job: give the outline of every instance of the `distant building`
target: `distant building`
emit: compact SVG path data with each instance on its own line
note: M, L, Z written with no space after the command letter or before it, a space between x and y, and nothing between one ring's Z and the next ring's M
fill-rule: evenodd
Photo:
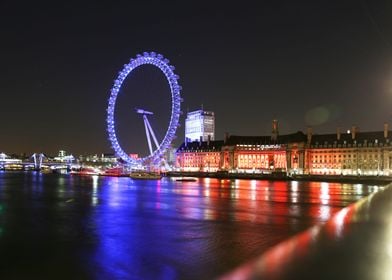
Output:
M99 155L98 154L88 155L80 155L78 159L79 162L83 164L87 164L100 165L104 166L107 165L115 165L118 163L118 159L114 154L110 153L103 153Z
M189 112L185 121L185 142L200 141L207 141L209 136L211 141L215 139L215 119L214 112L201 110L196 110L198 111Z
M54 161L65 162L72 162L74 159L73 155L67 155L67 152L64 150L59 150L58 155L58 156L53 158Z
M140 156L136 153L130 153L129 156L131 159L137 160L139 157Z
M0 153L0 164L8 164L17 163L21 163L22 161L23 160L19 159L12 158L4 153Z
M59 150L58 157L64 157L68 154L65 153L67 152L63 150Z
M174 166L176 162L176 150L178 150L171 145L170 145L168 149L166 151L164 155L164 159L169 166Z
M105 163L113 163L113 164L117 163L118 160L116 156L114 155L116 154L108 153L103 153L105 154L101 154L100 161L100 162Z
M0 153L0 170L4 170L2 169L9 170L20 170L23 168L22 161L23 160L19 159L12 158L9 156L3 153Z

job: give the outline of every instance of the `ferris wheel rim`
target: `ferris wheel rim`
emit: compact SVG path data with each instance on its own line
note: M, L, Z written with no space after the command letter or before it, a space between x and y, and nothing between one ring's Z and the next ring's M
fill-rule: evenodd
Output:
M143 52L143 55L139 54L135 58L131 58L129 63L125 64L121 71L118 74L110 91L110 96L108 101L107 114L107 131L111 145L117 157L121 158L125 162L132 165L135 164L142 164L150 161L153 162L160 158L169 147L175 136L175 133L179 123L179 118L181 113L180 109L180 105L182 101L181 94L181 87L178 82L179 76L174 73L175 67L169 64L169 60L163 57L163 55L152 52ZM122 85L125 80L130 73L141 65L152 65L158 67L165 76L170 88L171 96L171 112L169 124L164 137L152 154L136 159L130 157L122 148L119 143L115 130L115 121L114 116L116 101Z

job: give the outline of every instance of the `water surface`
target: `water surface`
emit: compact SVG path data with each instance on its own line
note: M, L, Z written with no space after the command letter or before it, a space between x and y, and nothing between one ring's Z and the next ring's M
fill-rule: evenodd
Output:
M199 179L195 182L178 182L171 178L165 178L159 181L135 180L127 178L26 173L0 172L0 279L212 279L257 256L279 242L317 223L322 223L343 207L381 188L382 187L359 184L283 181Z

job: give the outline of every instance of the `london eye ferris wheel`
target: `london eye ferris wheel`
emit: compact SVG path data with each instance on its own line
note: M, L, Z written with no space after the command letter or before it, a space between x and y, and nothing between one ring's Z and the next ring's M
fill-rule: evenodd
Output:
M132 58L129 63L125 64L123 68L119 73L110 91L110 96L108 101L107 114L107 131L110 143L117 157L121 158L124 162L132 166L156 164L161 160L164 154L169 147L175 136L176 130L179 124L179 120L181 112L181 105L182 99L180 94L181 88L178 82L179 76L174 73L175 67L169 64L169 60L162 55L154 52L143 52L145 53L136 55L136 58ZM163 73L166 78L167 83L170 89L171 99L170 118L162 140L158 140L150 123L148 117L154 114L146 108L135 108L135 112L143 117L144 126L149 150L149 154L144 157L136 158L132 157L121 147L116 129L115 109L119 94L121 94L121 90L123 83L131 72L143 65L151 65L156 67Z

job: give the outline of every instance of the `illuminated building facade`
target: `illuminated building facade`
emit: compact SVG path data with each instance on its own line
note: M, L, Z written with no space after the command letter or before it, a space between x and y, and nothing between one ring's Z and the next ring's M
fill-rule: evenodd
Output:
M215 119L214 112L201 110L196 110L198 111L189 112L185 121L185 140L189 142L196 141L200 141L201 138L203 141L207 141L209 136L211 141L215 139Z
M221 162L221 153L223 141L205 141L184 142L177 151L176 156L176 167L182 171L192 171L196 172L200 171L205 172L215 172L220 170Z
M67 155L66 151L62 150L61 149L58 153L58 156L53 158L54 161L63 162L71 162L75 159L73 155Z
M301 131L294 134L278 136L276 138L269 136L234 136L226 137L224 141L207 141L199 142L195 141L190 143L184 142L177 151L177 158L176 167L182 171L207 171L212 172L222 170L231 172L254 173L270 173L276 171L284 172L288 170L295 173L303 173L304 165L304 146L306 137Z
M22 160L20 159L16 159L12 158L5 154L4 153L0 153L0 170L5 169L21 169L22 167Z
M351 175L384 175L388 176L391 174L392 154L392 146L391 131L388 130L388 124L384 124L384 131L368 132L359 132L356 127L352 127L352 129L346 133L341 133L338 129L336 134L313 135L308 131L306 155L306 169L307 173L312 174Z
M287 135L259 136L229 136L222 149L223 159L221 168L224 170L244 173L260 173L285 172L288 170L295 173L302 173L304 168L304 145L305 135L301 132Z
M98 155L98 154L83 156L79 156L79 162L84 163L109 163L114 164L118 163L118 158L114 155L116 154L107 153L103 153L105 154Z
M208 171L212 172L220 170L242 173L261 173L284 172L292 174L339 175L381 175L388 176L392 175L392 136L386 123L383 131L369 132L359 132L355 126L348 133L341 133L339 128L335 134L313 134L309 128L306 135L302 132L285 135L278 135L277 130L272 132L272 136L230 136L226 135L224 141L209 141L185 143L177 150L176 159L176 168L182 171Z

